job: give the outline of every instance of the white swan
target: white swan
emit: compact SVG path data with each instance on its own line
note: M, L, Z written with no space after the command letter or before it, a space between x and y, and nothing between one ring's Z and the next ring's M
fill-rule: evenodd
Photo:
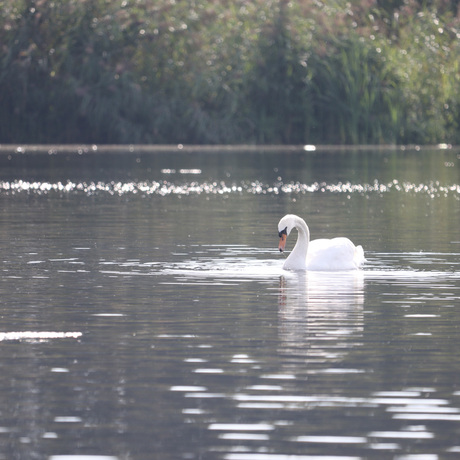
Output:
M310 232L308 227L304 220L296 215L288 214L281 219L278 225L279 237L279 251L284 252L287 237L293 228L298 229L298 238L294 248L284 263L283 268L289 270L337 271L338 270L348 270L357 269L365 262L364 253L362 246L356 246L347 238L342 237L330 239L319 239L310 241Z

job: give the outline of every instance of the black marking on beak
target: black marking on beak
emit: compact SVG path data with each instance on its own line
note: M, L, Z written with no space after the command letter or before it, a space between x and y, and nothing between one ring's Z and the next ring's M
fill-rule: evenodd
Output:
M280 242L279 240L279 245L278 247L280 252L283 252L284 250L287 237L287 226L285 229L280 232L279 231Z
M287 238L287 226L285 229L279 232L279 236L281 239L282 235L286 235Z

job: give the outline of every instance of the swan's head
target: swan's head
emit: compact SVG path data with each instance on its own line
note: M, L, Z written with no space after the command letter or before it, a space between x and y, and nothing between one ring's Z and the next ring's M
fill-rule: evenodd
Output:
M285 215L279 222L278 226L279 238L280 238L279 243L279 251L282 252L284 251L287 237L295 225L295 217L297 216L291 215Z

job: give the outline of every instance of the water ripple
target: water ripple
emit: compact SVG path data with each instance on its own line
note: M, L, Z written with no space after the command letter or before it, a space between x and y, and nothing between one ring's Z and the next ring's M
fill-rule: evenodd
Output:
M67 332L45 331L19 331L15 332L0 332L0 341L45 341L53 339L68 338L80 338L83 334L80 332Z
M255 195L295 195L312 193L357 194L361 195L380 194L395 192L426 195L432 198L453 196L460 200L460 184L443 185L438 181L431 181L427 183L421 183L401 182L394 180L387 183L383 183L376 180L370 183L358 184L347 182L328 183L324 182L315 182L308 184L297 182L290 182L286 183L279 181L273 184L264 183L259 181L244 181L237 183L227 183L223 181L196 181L177 183L165 180L157 181L143 181L121 182L117 181L65 182L50 182L16 180L12 181L0 181L0 193L11 195L20 193L35 194L39 195L53 193L69 194L76 193L91 195L96 194L125 195L133 194L166 196L175 195L216 195L241 194L245 193Z

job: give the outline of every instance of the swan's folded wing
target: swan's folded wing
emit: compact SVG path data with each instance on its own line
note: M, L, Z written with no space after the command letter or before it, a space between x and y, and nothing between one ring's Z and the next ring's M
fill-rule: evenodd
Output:
M332 239L320 239L311 241L308 248L307 259L307 269L312 270L349 270L359 268L360 264L356 264L358 260L364 259L364 254L361 247L361 256L355 254L357 249L351 241L347 238L340 237Z

